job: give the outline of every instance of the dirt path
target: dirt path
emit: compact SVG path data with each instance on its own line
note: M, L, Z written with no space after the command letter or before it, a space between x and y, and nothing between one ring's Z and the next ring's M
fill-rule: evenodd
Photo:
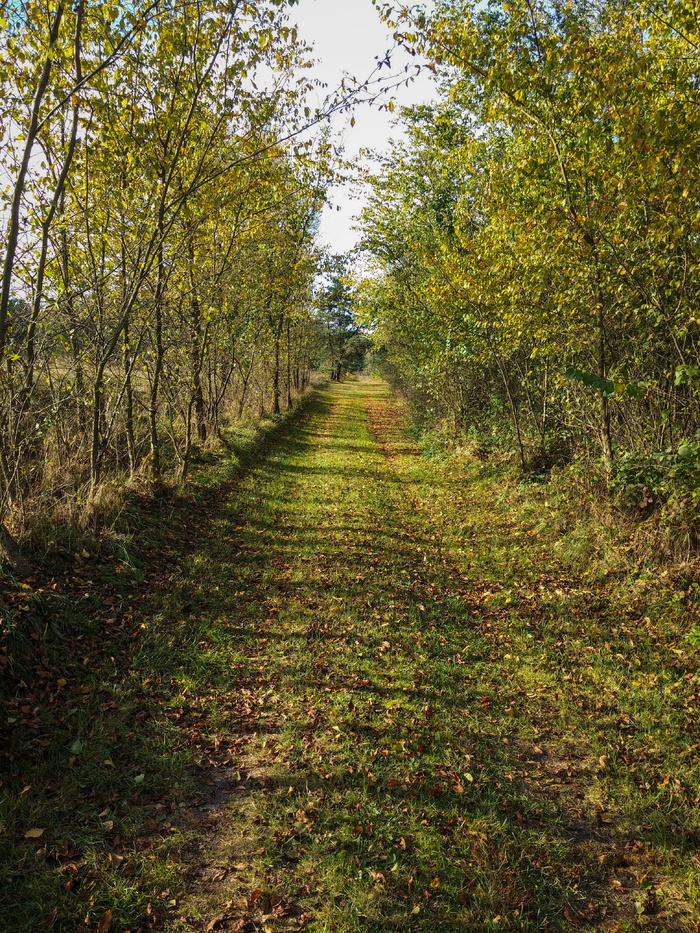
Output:
M226 626L240 656L230 689L246 696L245 722L224 730L226 757L205 773L210 799L190 814L190 829L206 816L208 829L199 851L203 869L176 927L203 930L430 930L695 929L698 918L691 907L696 836L678 801L692 789L675 787L672 809L664 813L664 790L649 795L649 746L659 747L640 697L629 699L631 619L611 610L604 593L585 588L549 555L530 527L521 527L479 473L425 460L402 430L396 413L379 382L334 386L277 449L248 475L231 511L219 518L217 552L203 558L210 585L229 591L216 624ZM676 662L657 637L654 653Z

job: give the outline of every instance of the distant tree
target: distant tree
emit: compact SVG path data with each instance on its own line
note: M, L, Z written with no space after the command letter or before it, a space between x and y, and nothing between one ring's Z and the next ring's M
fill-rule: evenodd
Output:
M324 282L317 293L317 307L327 359L330 363L331 380L340 382L343 372L360 372L364 366L366 354L371 345L371 340L363 333L357 318L357 296L351 279L350 260L346 255L333 254L326 259L324 271Z

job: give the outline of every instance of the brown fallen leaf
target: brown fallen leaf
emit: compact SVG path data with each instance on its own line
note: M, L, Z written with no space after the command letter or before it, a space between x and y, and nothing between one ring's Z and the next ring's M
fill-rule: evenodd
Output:
M47 916L45 919L45 923L47 927L51 928L53 925L57 915L57 908L54 908Z
M96 933L107 933L111 927L112 921L112 911L108 909L104 911L96 929Z
M227 912L219 915L208 922L205 928L206 933L210 933L218 929L224 929L229 933L240 933L245 928L246 924L245 918L240 918L237 920L233 921L229 913Z
M254 906L263 894L263 889L257 889L250 893L248 900L248 906L250 907Z

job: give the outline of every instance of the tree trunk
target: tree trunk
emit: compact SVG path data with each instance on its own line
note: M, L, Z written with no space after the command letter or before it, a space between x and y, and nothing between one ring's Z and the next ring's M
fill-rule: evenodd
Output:
M289 321L287 321L287 378L286 382L287 394L287 409L290 410L293 404L292 399L291 367L291 326Z
M520 461L522 470L526 471L526 460L520 425L520 421L515 400L510 385L507 373L502 363L495 350L492 350L493 355L499 369L507 396L518 445Z
M58 39L60 25L64 11L64 4L59 2L49 28L48 47L32 104L32 108L29 125L27 129L21 163L14 186L8 225L0 291L0 355L4 354L7 342L9 325L9 308L12 280L20 228L20 211L26 178L38 130L40 109L47 90L52 67L54 47Z
M159 237L157 251L157 274L154 301L154 340L155 358L149 397L149 411L150 470L151 478L155 481L160 481L162 472L158 428L157 423L160 383L164 360L163 327L163 304L165 288L164 243L164 220L163 205L161 200L158 221Z
M280 401L280 347L282 322L281 319L276 329L275 338L274 360L273 383L273 414L277 415L281 412Z
M131 375L133 365L131 354L129 327L128 319L124 328L124 344L123 361L125 377L125 428L130 475L134 475L137 468L137 460L134 424L134 396Z
M604 463L607 471L611 471L613 463L613 451L609 401L605 392L600 392L600 427L601 445ZM607 379L607 363L605 325L602 304L599 298L597 317L598 341L598 366L601 379Z
M188 248L189 267L188 272L190 295L191 332L190 355L192 398L194 406L197 435L200 442L206 441L207 435L206 412L201 375L204 350L202 335L201 309L197 294L194 273L194 265L195 257L193 245L190 241Z

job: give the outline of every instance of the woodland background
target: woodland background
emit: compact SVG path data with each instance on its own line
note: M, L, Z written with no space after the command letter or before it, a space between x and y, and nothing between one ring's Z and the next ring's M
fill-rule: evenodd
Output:
M363 181L372 192L361 221L359 257L330 257L318 246L318 218L331 186L346 170L325 124L328 116L370 96L367 84L346 87L313 110L305 70L310 52L296 35L292 2L91 2L44 4L7 1L2 5L0 68L3 96L0 328L0 516L5 546L26 572L8 529L21 538L48 524L86 525L127 486L186 480L193 455L223 441L227 426L290 407L319 367L335 378L362 366L371 339L373 367L411 402L419 429L435 442L468 446L477 456L512 450L522 472L545 479L565 473L572 497L603 501L652 532L654 547L688 558L697 544L700 362L698 351L698 104L700 34L696 6L687 0L668 2L437 2L429 15L419 8L376 4L400 44L438 77L438 101L401 111L408 137L379 159Z

